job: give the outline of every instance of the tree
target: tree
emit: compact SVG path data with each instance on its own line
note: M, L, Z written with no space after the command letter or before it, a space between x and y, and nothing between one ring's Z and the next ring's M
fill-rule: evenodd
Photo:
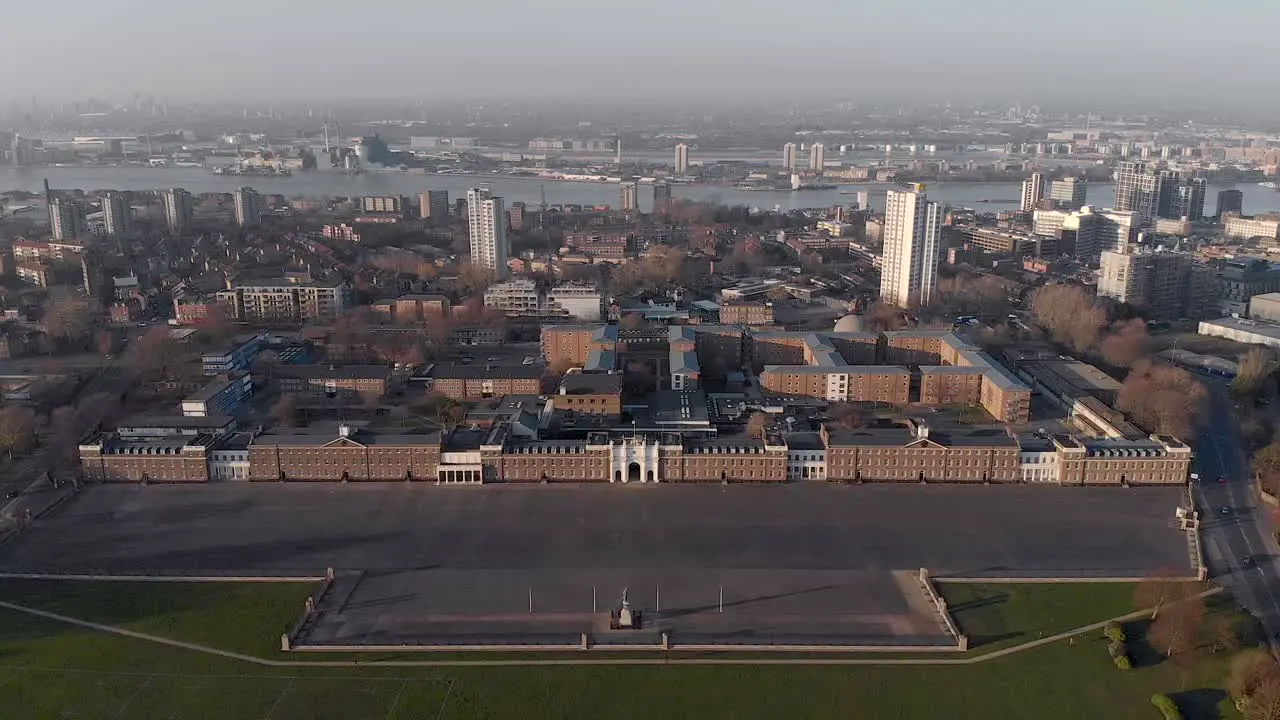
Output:
M753 413L750 418L747 425L747 433L750 438L757 440L764 440L767 433L767 419L763 413Z
M1280 366L1274 354L1268 348L1254 347L1242 355L1239 360L1239 368L1236 376L1231 385L1231 393L1243 397L1252 397L1257 395L1264 389L1267 382Z
M279 354L273 350L263 350L256 355L251 363L250 368L251 374L260 379L261 383L269 383L274 375L275 369L280 365Z
M1204 387L1186 371L1179 368L1158 365L1145 361L1136 363L1122 385L1117 397L1116 407L1130 416L1136 423L1152 432L1186 438L1191 436L1204 409L1207 397Z
M447 429L451 429L462 422L465 418L467 407L461 404L439 392L432 392L421 401L412 406L414 412L434 423Z
M49 415L47 425L51 435L48 453L56 459L62 459L75 457L76 449L80 435L76 417L75 408L70 406L61 406L54 409Z
M230 337L234 329L230 318L225 308L220 304L215 303L208 308L201 324L202 329L208 339L214 343L221 343Z
M641 397L652 393L657 387L657 379L651 367L646 363L638 361L631 361L627 365L624 372L624 392L631 397Z
M619 320L619 328L626 330L637 330L649 328L649 322L639 313L632 312L625 315Z
M1157 618L1161 610L1166 604L1175 602L1187 598L1193 591L1193 586L1189 583L1171 578L1177 575L1176 571L1160 571L1154 576L1146 579L1139 583L1135 589L1135 604L1141 608L1152 608L1152 620Z
M1252 460L1252 470L1265 479L1280 476L1280 442L1274 442L1256 452Z
M16 452L23 452L34 444L36 437L36 415L30 408L15 406L11 406L0 409L0 449L6 450L11 460Z
M482 294L494 282L495 274L491 269L471 263L464 263L458 269L458 281L463 294L468 295Z
M1245 720L1280 720L1280 677L1268 677L1254 689L1245 702L1240 705L1241 712Z
M547 371L550 376L561 377L576 365L571 359L565 358L560 358L548 366Z
M829 427L844 429L855 429L867 426L871 418L866 412L854 405L843 403L833 405L829 413L830 419L827 423Z
M1247 720L1280 720L1280 665L1272 655L1261 649L1253 649L1240 654L1233 659L1228 685L1230 695Z
M43 305L43 323L46 333L56 342L72 345L82 342L92 328L99 311L99 306L96 300L90 297L79 296L65 290L50 292Z
M143 377L150 379L169 379L185 361L187 353L181 344L175 340L166 326L154 326L131 346L129 353L129 365Z
M1199 636L1205 620L1205 605L1203 599L1196 594L1169 605L1153 619L1148 631L1148 639L1152 646L1170 658L1181 664L1191 659L1199 644Z
M869 306L863 316L865 328L869 331L880 332L905 329L910 325L900 309L882 302L877 302Z
M1088 352L1097 342L1101 329L1106 321L1106 313L1093 296L1080 287L1061 285L1047 285L1036 290L1031 299L1032 312L1035 319L1056 341L1067 345L1077 352Z
M1138 319L1116 322L1112 327L1112 331L1102 340L1099 351L1105 362L1113 367L1128 368L1148 354L1149 337L1145 321Z
M296 427L298 418L297 416L298 406L296 399L291 396L283 396L271 407L270 414L277 424L283 427Z
M1216 654L1219 649L1233 651L1239 648L1242 641L1238 618L1220 615L1213 615L1208 626L1211 641L1212 651Z
M99 392L84 397L77 403L75 415L78 434L82 434L98 427L119 413L121 397L113 393Z

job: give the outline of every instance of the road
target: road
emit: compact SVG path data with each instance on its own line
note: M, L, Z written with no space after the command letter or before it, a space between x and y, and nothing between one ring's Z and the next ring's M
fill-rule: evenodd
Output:
M1193 485L1194 497L1202 519L1202 543L1211 577L1224 586L1261 622L1270 637L1275 638L1280 631L1280 549L1269 531L1270 523L1266 508L1259 505L1251 482L1249 469L1226 381L1201 375L1200 379L1210 393L1210 409L1196 452L1196 467L1201 479Z

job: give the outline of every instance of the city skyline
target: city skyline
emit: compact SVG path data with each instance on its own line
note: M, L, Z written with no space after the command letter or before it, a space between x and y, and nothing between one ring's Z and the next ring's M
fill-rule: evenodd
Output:
M1252 22L1228 34L1199 36L1190 58L1182 38L1205 7L1187 0L1170 0L1155 14L1137 4L1083 0L1072 7L1075 17L1093 18L1084 41L1055 48L1042 42L1042 29L1062 20L1049 6L1015 6L1002 0L858 7L817 0L788 8L787 17L819 17L825 27L860 31L858 55L850 58L800 34L777 33L778 12L758 1L732 7L712 2L696 8L661 0L624 19L617 11L572 0L553 0L537 6L500 2L492 9L504 20L490 28L483 53L476 53L470 34L442 32L421 43L422 23L394 21L415 7L401 0L375 0L360 7L369 32L344 36L344 52L334 56L326 39L341 6L319 2L300 15L295 8L232 0L199 21L135 0L106 5L70 0L59 18L59 34L65 40L55 60L42 62L40 73L29 73L30 62L45 52L47 37L30 31L0 42L0 102L26 102L33 94L47 98L128 96L137 91L192 98L471 97L482 87L487 97L600 96L595 89L633 61L620 47L642 48L654 37L665 37L663 54L646 60L646 73L632 79L627 96L725 97L766 88L783 96L812 94L953 99L1024 97L1029 102L1072 96L1131 102L1179 100L1195 103L1232 99L1241 105L1275 105L1276 100L1255 90L1266 85L1269 56L1266 29L1280 22L1280 7L1254 0L1242 3ZM1114 65L1130 61L1130 47L1141 40L1147 67L1142 84L1109 82ZM44 22L44 9L20 5L8 10L6 27L32 29ZM432 8L431 27L463 26L470 21L463 6ZM244 28L249 18L257 28L276 28L287 34L288 53ZM965 50L964 41L998 37L1002 40ZM575 40L562 46L545 42L556 34ZM706 27L724 27L730 10L729 32L706 33ZM761 53L758 40L768 38L770 51Z

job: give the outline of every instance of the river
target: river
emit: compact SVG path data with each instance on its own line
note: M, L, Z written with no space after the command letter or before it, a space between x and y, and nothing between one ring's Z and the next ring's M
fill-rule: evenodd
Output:
M200 168L90 167L0 167L0 191L13 190L41 191L45 177L54 188L92 190L150 190L181 186L194 193L227 192L246 184L265 194L320 196L415 195L429 189L445 189L454 197L461 197L468 188L484 183L509 202L539 203L543 189L549 204L619 205L619 189L617 183L556 181L498 176L425 175L388 172L353 176L334 171L313 171L282 178L218 176ZM707 185L675 185L673 191L674 198L787 210L853 203L852 192L869 191L872 206L882 210L886 191L894 186L883 184L842 184L838 190L788 191L746 191ZM1020 192L1019 183L939 183L928 184L929 198L953 206L964 206L994 211L1015 208ZM1217 191L1234 187L1243 191L1245 212L1249 214L1280 210L1280 192L1251 183L1210 185L1205 210L1208 215L1216 211ZM1090 187L1089 202L1104 208L1114 204L1113 186L1096 184ZM644 185L640 191L641 209L651 209L653 193Z

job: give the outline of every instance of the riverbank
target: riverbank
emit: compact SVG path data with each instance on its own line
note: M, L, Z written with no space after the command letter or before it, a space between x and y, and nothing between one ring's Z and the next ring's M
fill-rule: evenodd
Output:
M537 205L544 197L549 204L619 205L619 190L616 182L567 180L487 174L457 175L435 175L395 172L348 175L339 171L321 170L295 173L292 177L220 177L202 168L82 167L0 167L0 191L19 190L40 193L46 178L54 188L95 190L155 190L180 186L194 193L211 192L228 193L246 184L262 193L319 197L382 195L415 196L427 190L443 190L460 197L469 188L484 183L509 203L520 202ZM861 182L840 185L830 190L788 191L741 191L728 186L678 183L671 186L675 199L782 210L825 207L851 202L850 193L866 191L873 209L882 210L886 191L894 184ZM952 206L997 209L1009 206L980 200L1020 198L1020 183L943 182L927 184L930 199ZM1249 214L1280 210L1280 192L1252 184L1210 184L1205 210L1207 215L1216 212L1217 191L1230 188L1240 189L1244 195L1244 211ZM1093 183L1087 200L1097 207L1114 205L1114 188ZM640 192L640 210L652 210L652 192Z

